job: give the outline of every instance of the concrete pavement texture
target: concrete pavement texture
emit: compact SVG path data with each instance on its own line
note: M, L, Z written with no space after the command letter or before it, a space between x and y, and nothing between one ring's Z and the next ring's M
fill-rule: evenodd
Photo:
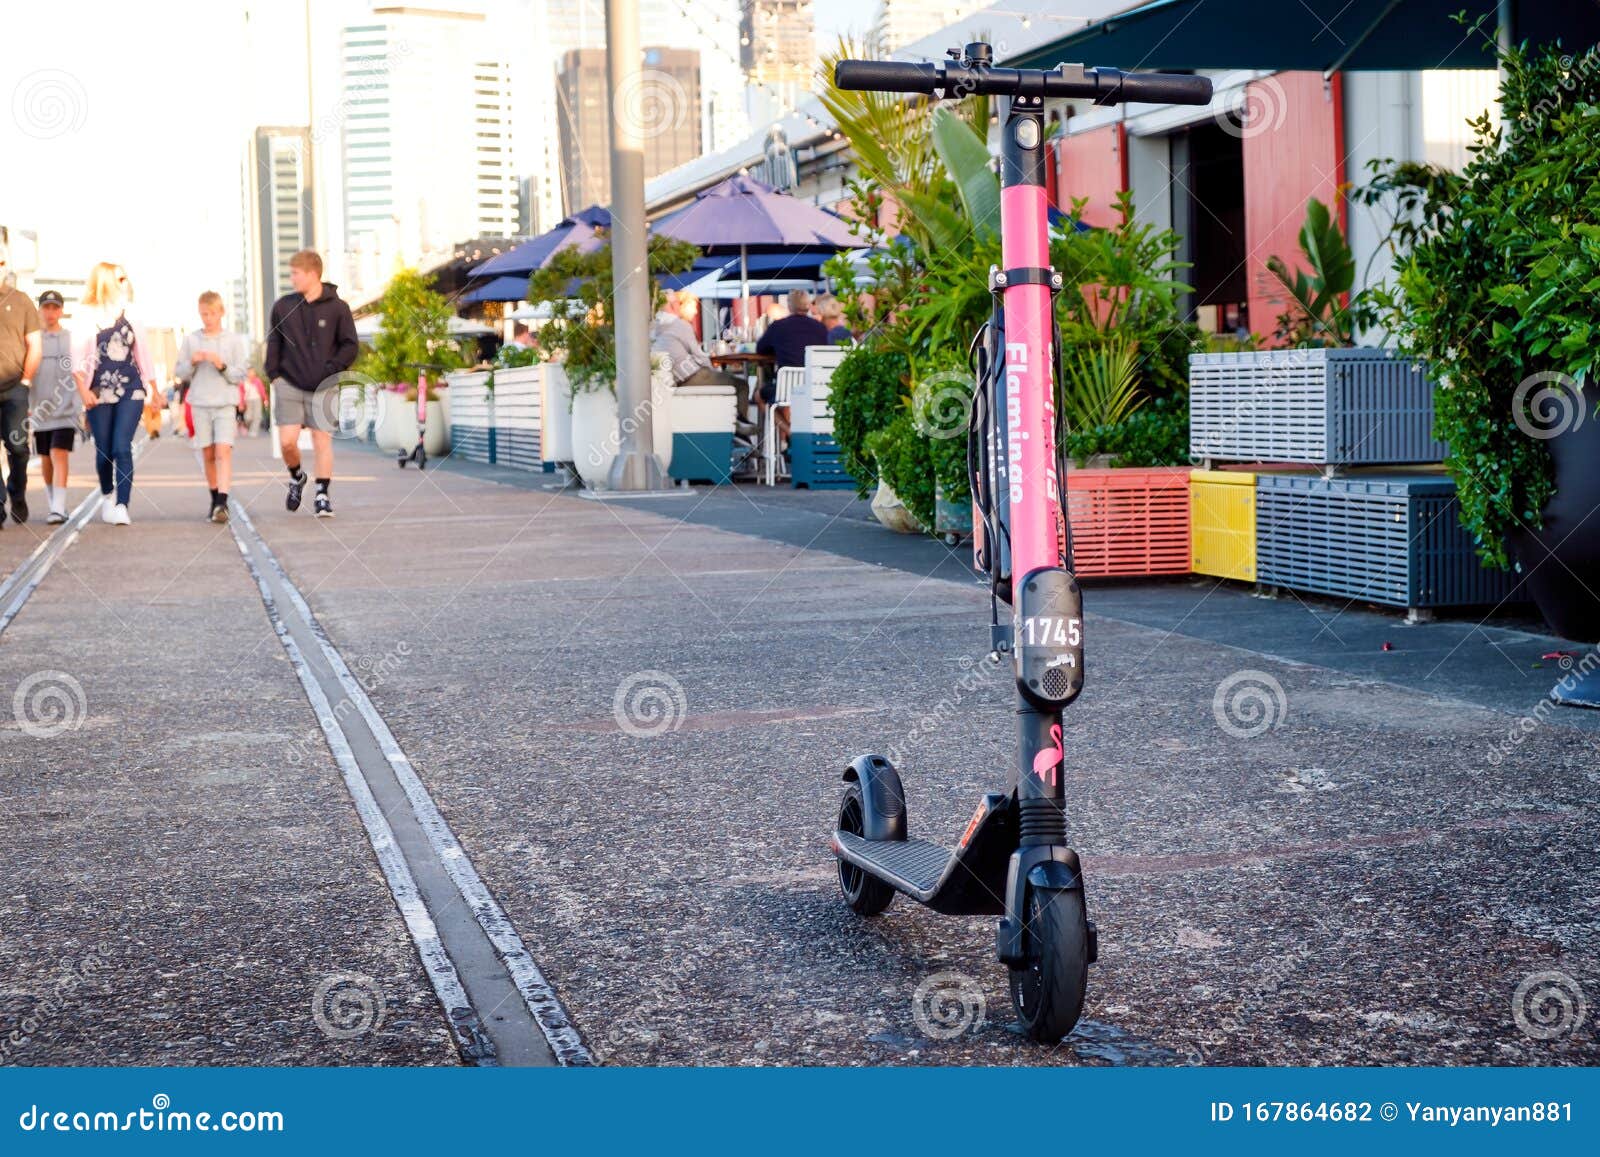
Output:
M332 521L283 510L281 476L262 442L247 442L235 494L318 616L599 1060L625 1064L1516 1064L1600 1062L1593 1018L1551 1034L1548 1017L1600 992L1596 733L1588 713L1537 708L1555 669L1523 671L1558 643L1526 628L1462 621L1411 626L1366 609L1268 603L1216 584L1125 584L1088 591L1088 687L1067 716L1069 826L1101 937L1084 1024L1059 1048L1038 1048L1014 1033L1004 971L993 960L993 920L938 917L901 897L877 920L855 918L839 899L828 843L847 761L864 750L891 753L905 777L912 834L953 843L983 791L1003 789L1013 734L1010 679L986 663L988 598L938 543L899 539L864 521L849 495L778 496L724 489L656 499L591 501L504 470L401 471L376 454L342 445ZM26 1063L452 1063L456 1053L355 814L228 534L199 521L206 499L187 447L164 441L149 454L129 529L91 524L0 639L0 691L43 669L72 673L88 706L81 727L51 738L0 730L7 854L18 882L0 897L0 1026L47 1006L58 1011L15 1057ZM376 982L386 1013L376 1031L330 1038L311 1014L319 983L348 973ZM57 995L61 970L90 954L116 966ZM1384 668L1365 649L1381 635L1412 660ZM0 560L20 558L7 527Z

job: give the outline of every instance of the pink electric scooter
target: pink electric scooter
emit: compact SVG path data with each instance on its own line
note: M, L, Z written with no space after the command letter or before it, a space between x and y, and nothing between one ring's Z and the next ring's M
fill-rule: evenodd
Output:
M992 581L994 650L1010 659L1017 689L1018 755L1005 791L986 794L953 850L908 836L903 788L896 768L883 755L860 755L843 774L847 787L832 840L843 898L861 916L877 915L898 891L941 913L998 915L997 957L1009 969L1012 1000L1028 1037L1053 1044L1072 1030L1083 1010L1088 966L1098 957L1095 927L1087 918L1079 856L1066 842L1063 709L1079 694L1084 680L1081 595L1072 568L1065 495L1064 429L1056 408L1054 382L1060 377L1053 299L1063 281L1050 267L1043 117L1045 98L1077 98L1107 105L1125 102L1204 104L1211 100L1211 80L1191 75L1130 73L1065 64L1048 71L993 67L990 45L978 41L939 64L841 60L834 74L840 88L952 96L979 93L1000 96L1002 266L989 271L995 311L974 345L976 389L967 447L975 514L974 563ZM1001 601L1012 608L1007 622L997 612Z

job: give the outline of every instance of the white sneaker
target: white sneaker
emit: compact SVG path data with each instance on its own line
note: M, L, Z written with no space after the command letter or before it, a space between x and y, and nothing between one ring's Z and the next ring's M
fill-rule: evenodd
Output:
M117 504L113 507L111 516L108 520L111 524L123 526L130 525L131 521L126 504Z
M103 521L109 524L115 524L115 512L116 506L111 495L103 493L101 497L100 515Z

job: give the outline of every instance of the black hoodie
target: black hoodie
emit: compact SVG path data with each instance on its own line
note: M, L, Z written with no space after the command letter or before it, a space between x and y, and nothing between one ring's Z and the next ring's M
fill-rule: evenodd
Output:
M293 292L279 299L272 307L265 354L264 369L269 380L284 379L294 386L309 391L346 370L355 362L358 351L358 340L350 307L338 296L336 284L323 282L320 295L309 303L301 293Z

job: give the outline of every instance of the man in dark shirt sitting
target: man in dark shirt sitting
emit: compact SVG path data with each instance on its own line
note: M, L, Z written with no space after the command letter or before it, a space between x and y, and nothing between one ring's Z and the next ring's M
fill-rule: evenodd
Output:
M830 345L827 326L810 315L812 296L807 290L795 289L788 293L788 315L771 323L756 344L756 353L774 356L775 364L773 378L763 383L760 396L763 405L771 404L775 396L776 370L804 366L806 347ZM776 415L777 434L780 447L786 445L789 431L789 415L785 409Z

